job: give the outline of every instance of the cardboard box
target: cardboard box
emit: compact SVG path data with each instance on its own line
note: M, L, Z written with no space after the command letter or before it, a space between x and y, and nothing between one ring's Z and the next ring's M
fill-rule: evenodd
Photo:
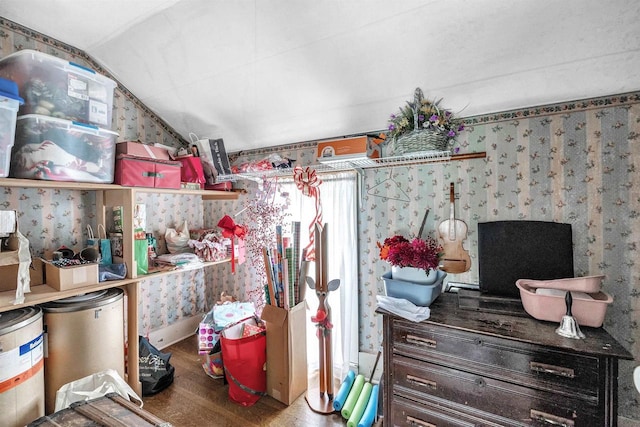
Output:
M267 339L267 394L277 400L288 405L292 403L303 393L307 390L307 379L306 304L302 302L288 311L271 305L265 305L261 315L262 320L266 323Z
M79 288L85 286L97 284L99 281L99 268L97 263L85 264L67 267L57 267L45 260L45 280L47 285L59 291Z
M16 290L17 286L18 269L19 265L17 264L12 264L8 265L4 265L0 266L0 292L7 291ZM42 260L34 258L31 265L30 272L30 286L40 285L44 283L44 268Z
M166 161L148 160L137 157L133 157L126 155L119 155L116 161L114 182L119 185L137 187L149 187L179 189L181 181L181 163L174 161Z
M170 160L170 156L167 149L139 142L129 141L121 142L116 144L116 154L125 154L139 157L164 160Z
M361 159L372 159L380 157L380 149L379 144L384 141L380 138L365 136L338 139L318 142L317 147L317 160L320 162Z

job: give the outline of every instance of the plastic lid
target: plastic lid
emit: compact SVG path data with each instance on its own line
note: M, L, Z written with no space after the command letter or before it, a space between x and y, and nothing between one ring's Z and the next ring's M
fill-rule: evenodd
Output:
M18 87L14 81L2 78L0 78L0 96L2 96L19 101L20 105L24 104L24 100L19 96Z
M42 317L42 313L40 307L24 307L1 313L0 314L0 336L13 332L26 326Z
M45 313L57 313L81 311L106 305L124 298L124 290L117 288L109 288L109 289L92 292L53 301L45 303L40 306Z

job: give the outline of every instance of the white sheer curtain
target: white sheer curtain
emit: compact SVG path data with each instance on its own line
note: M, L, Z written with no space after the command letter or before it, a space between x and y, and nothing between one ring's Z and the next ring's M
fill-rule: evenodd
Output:
M321 175L322 183L319 188L322 208L323 222L328 227L328 280L340 279L340 287L335 291L330 292L328 300L331 308L332 334L334 377L343 379L350 365L357 365L359 344L358 301L357 228L358 189L356 172L342 172L329 175ZM314 199L304 195L298 190L293 182L282 182L280 190L289 193L291 202L289 212L291 221L301 221L301 247L305 247L309 241L309 226L316 213ZM310 372L318 367L318 340L315 334L315 324L311 322L310 317L315 314L318 308L318 300L313 290L306 286L306 300L309 308L307 319L307 344L308 363ZM312 262L308 277L315 277Z

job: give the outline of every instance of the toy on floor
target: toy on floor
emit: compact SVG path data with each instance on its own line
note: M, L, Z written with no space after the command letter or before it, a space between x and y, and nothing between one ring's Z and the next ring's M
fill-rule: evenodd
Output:
M347 427L371 427L376 420L378 403L379 389L379 384L372 384L372 380L381 354L379 350L369 381L367 382L362 374L357 375L352 371L348 372L333 402L333 406L336 411L340 411L343 418L347 420Z

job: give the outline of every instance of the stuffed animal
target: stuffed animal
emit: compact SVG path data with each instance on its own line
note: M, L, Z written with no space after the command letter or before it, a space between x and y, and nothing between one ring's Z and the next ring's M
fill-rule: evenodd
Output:
M222 291L221 293L221 297L219 301L217 301L217 304L220 305L227 303L235 302L238 300L232 295L227 295L225 291Z

